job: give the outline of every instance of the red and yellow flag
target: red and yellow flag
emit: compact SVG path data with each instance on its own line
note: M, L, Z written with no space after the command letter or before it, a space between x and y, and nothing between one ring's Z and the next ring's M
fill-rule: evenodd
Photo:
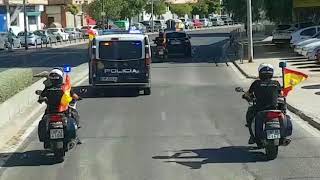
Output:
M308 75L304 74L304 73L289 69L285 68L284 69L284 84L283 95L286 96L287 96L290 91L293 90L293 87L300 83L308 78Z
M62 87L62 90L64 93L61 99L59 108L59 112L63 112L67 110L70 102L72 101L71 92L70 94L71 88L71 78L69 74L67 74L65 78L65 82Z

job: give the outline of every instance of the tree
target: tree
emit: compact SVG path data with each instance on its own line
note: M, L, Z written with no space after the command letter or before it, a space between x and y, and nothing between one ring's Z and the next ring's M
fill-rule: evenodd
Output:
M120 17L121 9L122 11L122 6L124 2L124 0L96 0L92 2L91 2L88 7L87 10L87 14L88 14L92 17L97 20L100 19L104 22L106 18L107 22L108 22L109 19L115 19ZM102 15L102 12L106 13L104 14L106 15Z
M80 11L79 6L73 4L69 4L68 6L67 4L67 11L71 13L74 17L74 27L76 27L76 16Z
M206 0L199 0L197 3L193 4L193 8L192 13L194 15L200 15L198 16L203 17L208 16L209 12L208 13L209 8L208 3L207 5Z
M154 15L161 15L166 13L167 4L166 4L164 0L160 0L158 1L154 1ZM148 3L145 8L146 12L150 14L152 13L152 8L151 3Z
M145 6L146 6L147 0L125 0L127 1L123 1L122 9L120 15L121 13L121 18L127 18L129 19L129 23L131 23L131 18L138 14L142 12Z
M210 14L214 13L218 14L221 10L222 9L221 5L220 0L206 0L206 4L208 5L208 13Z
M191 6L188 4L171 4L170 7L171 12L175 14L180 17L181 17L187 14L187 15L191 15L192 10L192 6Z
M288 0L272 1L265 0L264 3L264 5L266 16L269 20L274 22L281 23L287 23L292 21L292 12L293 4L292 0Z

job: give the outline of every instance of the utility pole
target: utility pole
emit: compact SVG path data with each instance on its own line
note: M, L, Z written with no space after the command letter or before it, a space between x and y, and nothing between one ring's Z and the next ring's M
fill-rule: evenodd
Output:
M248 43L248 59L249 63L253 62L253 39L252 35L253 37L252 30L252 13L251 4L251 0L247 0L247 27Z
M154 32L154 0L151 0L151 14L152 18L151 22L152 20L151 24L152 28L152 32Z
M27 17L26 4L26 0L23 0L23 4L24 14L24 32L25 46L25 50L28 50L27 34Z

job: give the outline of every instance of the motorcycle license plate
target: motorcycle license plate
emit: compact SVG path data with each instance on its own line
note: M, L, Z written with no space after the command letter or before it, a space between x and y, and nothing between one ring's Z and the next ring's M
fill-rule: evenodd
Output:
M50 139L60 139L64 138L64 133L63 129L50 129Z
M101 79L100 77L101 81L111 81L116 82L118 79L118 77L101 77Z
M180 45L182 43L178 41L172 41L171 44L174 45Z
M266 131L267 135L267 139L280 139L281 137L280 130L278 129L276 130L268 130Z

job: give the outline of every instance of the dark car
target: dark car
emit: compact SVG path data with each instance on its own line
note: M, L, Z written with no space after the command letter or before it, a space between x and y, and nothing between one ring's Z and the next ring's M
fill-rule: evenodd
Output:
M191 44L190 40L191 38L186 32L180 31L168 31L164 33L165 43L166 51L167 55L182 55L186 57L191 57Z
M34 35L35 34L39 36L41 36L42 42L43 44L56 43L57 43L57 40L56 35L53 34L45 30L38 30L34 31Z

